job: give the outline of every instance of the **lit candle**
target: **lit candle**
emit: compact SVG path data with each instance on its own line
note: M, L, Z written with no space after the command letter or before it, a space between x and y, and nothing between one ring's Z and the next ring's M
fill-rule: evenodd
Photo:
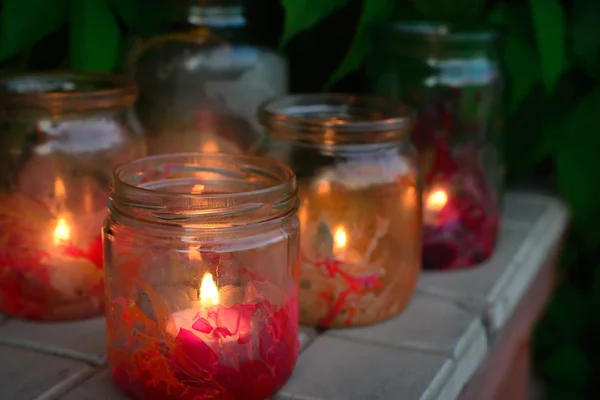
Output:
M441 189L437 189L430 193L427 198L426 205L427 210L433 212L437 212L441 211L448 201L448 196L445 190Z
M445 208L448 203L449 199L448 194L446 190L442 188L437 188L430 191L426 196L424 204L424 223L427 225L436 225L440 224L439 217L441 211Z
M201 146L201 151L204 152L218 152L219 150L219 145L215 139L211 137L207 137L203 142Z
M346 258L347 242L347 234L344 228L340 226L335 231L333 237L333 257L339 260L343 260Z
M346 264L363 264L366 260L364 254L358 254L360 253L351 247L351 237L347 231L343 226L338 226L333 233L333 239L332 254L334 259Z
M52 236L54 246L55 245L59 245L69 241L71 236L71 230L65 218L59 218L58 220Z
M239 339L250 334L251 322L251 316L238 312L236 306L228 308L223 306L220 299L221 294L211 273L206 272L202 279L199 291L199 300L191 304L190 308L173 313L172 320L167 325L166 329L173 337L177 337L182 329L189 331L199 339L210 346L218 355L224 349L245 341Z
M88 290L101 282L102 276L102 270L94 263L90 259L91 254L86 253L78 249L72 245L73 233L70 225L67 221L67 217L59 217L51 235L52 243L49 247L46 257L42 258L41 263L48 267L49 279L50 285L59 293L62 301L75 301L86 295Z

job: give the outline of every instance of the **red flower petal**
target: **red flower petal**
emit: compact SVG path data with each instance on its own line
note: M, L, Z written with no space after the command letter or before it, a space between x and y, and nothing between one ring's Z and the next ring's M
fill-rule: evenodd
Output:
M103 256L102 237L98 235L92 242L88 248L87 253L87 257L99 268L103 268Z
M218 356L203 340L199 338L192 332L186 329L181 328L175 342L175 346L172 357L174 362L182 367L182 369L188 372L198 372L199 375L211 371L212 367L218 360Z
M240 374L243 380L250 389L248 393L252 393L251 399L264 399L270 397L278 388L282 383L275 378L269 368L263 361L253 360L245 363L240 366Z
M272 319L273 323L264 327L259 333L259 353L261 357L273 370L278 380L284 382L290 375L298 355L297 338L297 326L290 317L295 311L289 312L287 308L283 308L274 314ZM288 309L294 305L290 303Z
M252 360L241 365L239 371L233 368L221 365L216 366L214 378L221 387L226 389L227 393L222 397L238 400L238 399L249 400L262 400L269 397L274 394L277 388L276 381L268 366L263 361Z
M222 337L220 338L226 338L232 336L234 336L233 335L230 330L225 327L218 327L214 329L214 330L213 336L216 338Z
M213 328L207 320L203 318L199 318L198 320L193 323L192 328L196 331L207 334L211 333L213 330Z

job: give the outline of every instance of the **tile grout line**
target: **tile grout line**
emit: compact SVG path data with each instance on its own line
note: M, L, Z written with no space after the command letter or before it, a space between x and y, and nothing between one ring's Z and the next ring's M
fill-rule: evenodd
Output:
M83 362L92 366L98 367L106 365L105 357L97 355L88 354L77 351L54 346L44 345L36 342L10 338L0 336L0 344L15 348L30 350L36 352L70 359Z
M34 399L35 400L54 400L58 399L62 397L69 392L74 389L80 384L86 381L98 372L96 369L89 366L86 366L85 368L72 375L61 381L57 384Z
M526 222L515 220L504 220L501 222L502 228L502 229L506 229L519 232L525 232L529 230L534 226L535 222Z
M332 331L331 336L335 338L355 343L373 345L390 349L405 350L416 352L421 352L434 355L438 355L446 357L449 359L454 359L453 350L446 349L439 347L437 348L408 341L398 344L393 344L388 342L369 339L356 338L352 338L337 334Z
M417 286L414 293L417 293L438 299L440 300L451 301L458 305L464 308L468 311L470 307L475 308L485 303L485 298L477 296L465 295L458 294L450 291L443 291L427 286Z

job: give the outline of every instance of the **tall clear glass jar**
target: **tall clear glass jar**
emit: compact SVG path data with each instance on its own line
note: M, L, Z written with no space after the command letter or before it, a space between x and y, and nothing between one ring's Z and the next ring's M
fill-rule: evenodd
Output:
M0 233L0 311L9 315L37 320L70 320L100 315L103 311L103 285L101 225L108 212L107 206L112 172L117 165L143 155L145 151L140 130L131 110L138 88L130 78L118 75L64 72L1 75L0 80Z
M425 226L423 259L424 269L454 269L473 266L488 259L494 250L500 222L500 200L504 171L501 142L501 80L495 33L488 31L461 31L444 24L421 22L405 22L392 24L378 31L378 46L368 68L376 93L401 100L417 110L417 123L412 135L413 140L420 152L424 169L424 220Z
M181 153L140 159L115 170L110 206L111 213L104 225L108 362L117 385L134 399L233 399L260 400L268 398L283 385L293 370L298 353L298 231L296 182L292 170L276 161L243 155Z
M148 135L149 155L187 151L240 153L245 152L258 142L261 131L256 119L256 112L260 104L267 99L285 94L288 89L287 63L281 55L257 42L248 30L241 0L158 0L168 2L166 17L173 21L171 30L142 40L131 51L127 68L140 84L140 96L136 109Z
M360 97L332 94L290 95L268 102L260 109L259 118L269 136L259 147L258 152L286 163L296 171L300 203L299 215L301 231L300 319L303 324L325 327L339 327L372 324L395 316L407 305L414 289L420 269L421 229L421 195L416 155L407 138L411 123L409 112L402 106L393 101L372 97Z

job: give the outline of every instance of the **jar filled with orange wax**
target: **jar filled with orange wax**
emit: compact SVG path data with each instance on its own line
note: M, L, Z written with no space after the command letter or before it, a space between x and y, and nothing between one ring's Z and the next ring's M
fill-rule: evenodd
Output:
M288 96L265 103L259 112L259 118L269 138L258 149L259 154L274 158L291 166L297 174L300 202L299 215L301 234L300 321L304 324L325 327L340 327L372 324L395 316L405 308L412 295L420 269L421 239L421 194L416 155L407 137L411 124L410 111L394 101L373 97L330 94Z

